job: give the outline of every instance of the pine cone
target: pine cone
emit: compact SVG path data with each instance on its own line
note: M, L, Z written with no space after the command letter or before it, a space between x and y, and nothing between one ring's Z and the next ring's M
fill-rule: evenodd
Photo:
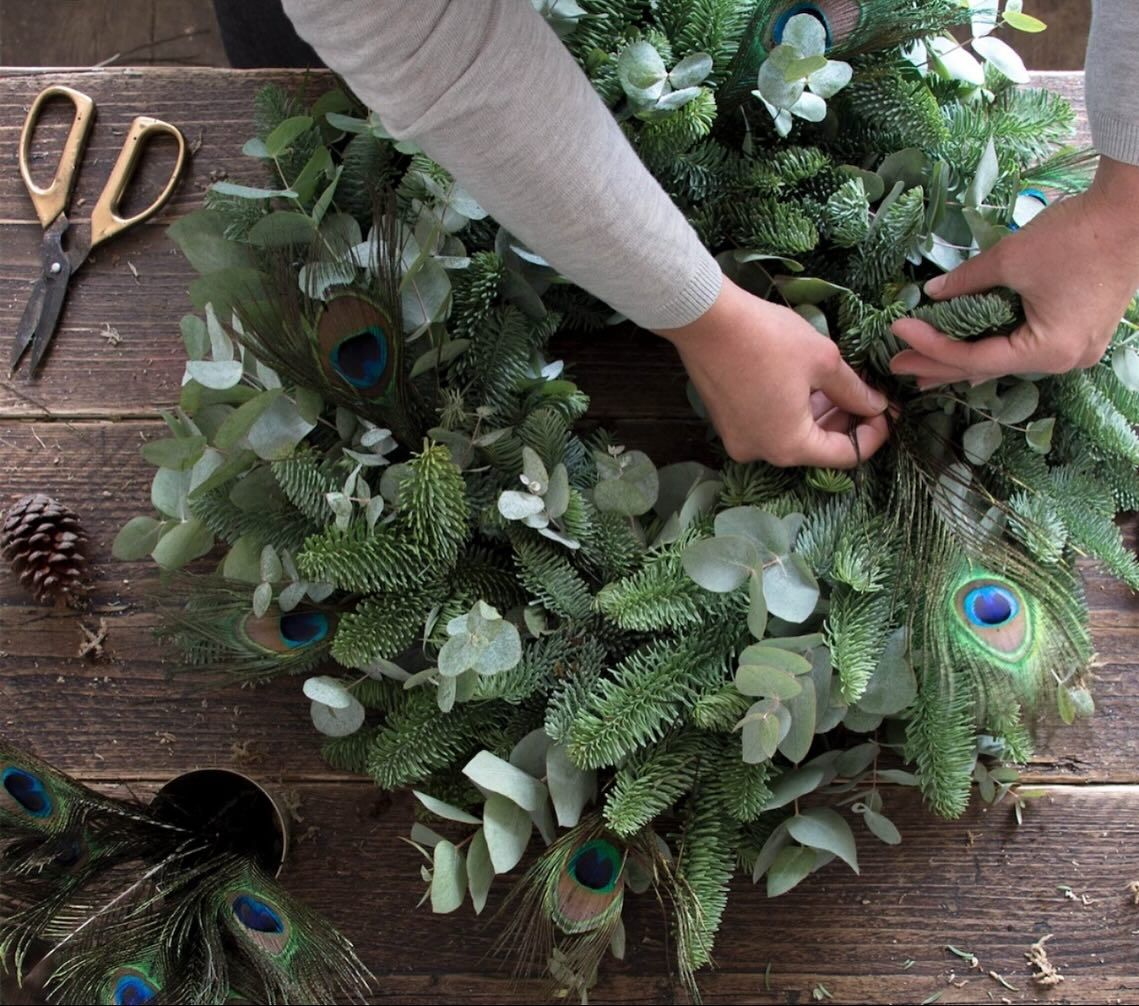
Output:
M6 511L0 533L0 553L9 563L21 582L39 602L52 601L77 606L85 593L87 537L73 511L45 494L23 496Z

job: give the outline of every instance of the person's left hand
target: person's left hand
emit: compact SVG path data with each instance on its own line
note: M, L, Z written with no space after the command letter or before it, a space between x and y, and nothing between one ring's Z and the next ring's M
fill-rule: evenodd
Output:
M939 300L1005 286L1021 295L1026 321L1011 334L967 342L950 339L923 321L903 318L892 325L893 332L911 347L894 356L890 368L895 374L916 376L919 388L963 381L975 383L1010 374L1057 373L1093 366L1102 356L1139 283L1139 168L1103 158L1090 190L1052 205L1024 227L951 272L926 283L926 294Z

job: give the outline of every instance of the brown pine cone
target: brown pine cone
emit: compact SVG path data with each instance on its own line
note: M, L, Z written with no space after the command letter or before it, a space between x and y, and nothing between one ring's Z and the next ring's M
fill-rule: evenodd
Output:
M39 602L54 602L77 607L87 590L85 583L87 571L86 551L87 537L73 511L45 494L23 496L6 511L0 533L0 553L9 563L21 582Z

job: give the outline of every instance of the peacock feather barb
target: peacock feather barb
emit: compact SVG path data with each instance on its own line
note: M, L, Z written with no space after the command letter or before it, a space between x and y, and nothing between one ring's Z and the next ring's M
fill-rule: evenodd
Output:
M0 739L0 961L20 981L41 985L51 1002L64 1004L223 1003L235 996L245 1001L272 1003L326 1003L364 1000L370 977L347 940L270 878L249 854L234 852L221 819L234 811L233 800L219 807L214 817L175 823L159 801L149 807L103 797L24 751Z

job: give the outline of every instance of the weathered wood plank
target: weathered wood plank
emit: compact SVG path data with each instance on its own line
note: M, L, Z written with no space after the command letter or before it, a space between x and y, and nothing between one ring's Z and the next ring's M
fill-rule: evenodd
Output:
M108 416L141 414L176 400L183 364L177 321L190 309L185 291L194 275L163 233L163 224L196 207L212 175L225 171L231 179L260 183L259 167L239 151L248 134L252 95L268 80L307 85L313 94L327 87L328 75L277 72L155 69L141 72L103 71L80 74L26 74L0 80L0 151L15 151L26 103L48 82L66 81L86 90L101 103L86 169L80 176L77 198L92 206L120 140L111 130L122 127L139 111L149 111L179 125L191 140L203 140L187 175L162 217L98 251L74 282L56 340L39 381L32 387L0 378L0 416L42 416L44 408L57 415ZM559 341L556 348L574 365L579 384L592 396L596 416L683 418L691 413L684 394L684 377L672 348L652 336L623 330ZM38 268L40 231L16 171L0 174L0 330L13 331ZM1039 74L1036 81L1066 94L1082 110L1081 74ZM158 157L139 192L158 185L166 175ZM44 133L44 149L61 142L66 123ZM636 360L638 381L629 383L629 361ZM122 341L115 345L101 335L116 329Z
M108 662L91 663L75 656L81 637L75 614L33 607L9 573L0 573L0 640L4 729L28 741L39 734L59 747L69 769L103 776L147 774L187 764L207 752L216 764L229 764L233 742L249 737L252 749L272 759L279 772L291 778L326 774L298 683L284 680L257 692L231 690L207 696L193 680L168 682L162 652L153 638L155 570L147 563L118 563L109 554L117 529L136 513L148 513L151 469L138 453L144 437L163 436L166 428L156 422L32 422L7 423L0 431L0 481L5 497L43 490L72 506L81 515L91 537L98 578L86 624L94 627L101 612L109 627ZM1046 727L1032 776L1093 781L1139 781L1139 604L1115 581L1094 573L1092 618L1101 665L1096 670L1097 717L1073 727ZM615 427L626 443L651 449L695 432L691 425L624 421ZM701 443L679 441L677 456L692 456ZM111 723L117 744L105 739ZM139 752L157 756L157 760L139 759Z
M865 835L859 837L861 876L836 863L776 902L741 877L734 887L717 945L718 970L701 974L700 985L707 1003L811 1003L813 990L822 985L839 1004L918 1003L939 991L941 1003L1039 1002L1132 1003L1139 1001L1139 912L1125 888L1139 873L1139 788L1057 789L1033 804L1023 827L1016 828L1008 809L974 810L959 822L938 822L923 811L912 794L886 792L886 806L905 837L900 847L887 848ZM295 785L287 794L297 808L294 843L281 881L348 935L378 979L372 1002L453 1003L529 1003L547 1001L546 986L535 978L514 983L494 943L504 919L494 917L507 884L500 881L482 920L466 906L447 919L413 908L421 893L418 853L400 840L412 821L408 800L389 801L368 785ZM669 975L671 947L667 918L650 895L630 898L625 914L629 952L627 961L606 960L592 1002L648 1004L684 1001ZM1023 955L1032 943L1050 933L1049 956L1066 980L1051 993L1033 984ZM946 949L950 945L977 955L979 970ZM1017 991L1005 989L988 972L1002 975Z

